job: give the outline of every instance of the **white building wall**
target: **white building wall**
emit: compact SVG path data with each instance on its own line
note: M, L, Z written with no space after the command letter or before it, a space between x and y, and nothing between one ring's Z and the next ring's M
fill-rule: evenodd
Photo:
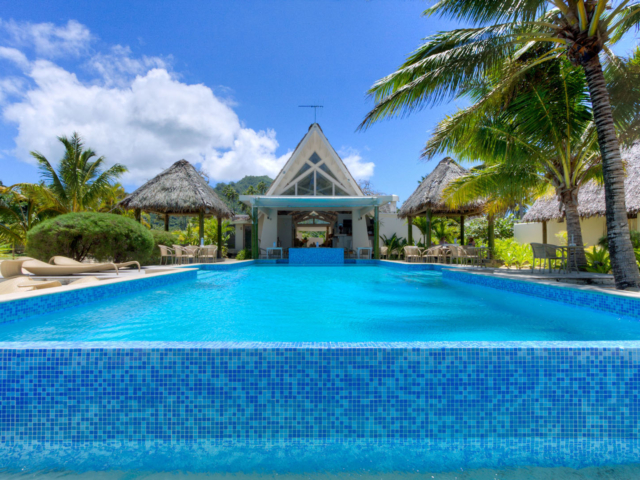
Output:
M235 227L235 248L230 251L234 252L242 250L244 247L244 225L242 224L236 224Z
M380 213L379 218L380 222L379 231L380 236L386 236L387 238L391 237L395 232L398 237L408 239L408 229L407 220L399 218L396 214L386 214ZM416 242L420 241L424 241L419 229L414 225L412 229L413 240Z
M606 234L606 221L604 217L592 217L581 220L581 225L583 240L586 246L594 246L602 236ZM538 243L542 242L542 223L522 223L514 225L514 239L520 243L530 243L534 242ZM547 222L547 242L551 244L559 244L560 240L555 235L566 230L566 224L564 219L560 222L554 220ZM631 223L635 218L629 221L632 229Z
M277 217L274 213L269 219L266 215L261 215L259 220L263 221L262 222L262 227L259 226L260 238L260 248L267 249L265 248L273 247L277 241L278 233L278 221Z
M352 213L352 230L353 228L352 237L353 240L352 247L354 250L360 247L367 247L371 246L369 240L367 229L367 225L366 216L361 217L356 213Z

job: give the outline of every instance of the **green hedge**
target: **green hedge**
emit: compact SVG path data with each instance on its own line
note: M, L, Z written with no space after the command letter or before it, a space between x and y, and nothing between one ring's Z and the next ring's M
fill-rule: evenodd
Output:
M27 255L46 261L57 254L81 261L88 256L100 261L125 262L133 259L145 264L152 254L155 239L149 230L134 220L120 215L101 213L84 212L61 215L41 223L29 231L27 235Z

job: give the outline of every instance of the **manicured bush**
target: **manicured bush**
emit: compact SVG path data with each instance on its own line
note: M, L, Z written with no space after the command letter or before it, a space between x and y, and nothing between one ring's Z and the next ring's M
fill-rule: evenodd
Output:
M495 241L494 258L504 261L505 266L509 268L514 267L518 269L531 265L533 260L533 255L532 250L529 244L521 244L513 239L499 239Z
M66 214L44 221L29 231L27 235L27 254L46 262L55 255L61 255L81 261L87 257L91 257L98 261L124 262L134 260L146 262L152 253L154 238L149 230L134 220L120 215L102 213L85 212Z

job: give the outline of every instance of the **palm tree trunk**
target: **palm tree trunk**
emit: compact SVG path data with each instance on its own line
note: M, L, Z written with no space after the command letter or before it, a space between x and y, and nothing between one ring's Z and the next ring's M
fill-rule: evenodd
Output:
M640 274L631 242L627 220L624 184L624 173L619 144L616 134L606 83L598 55L583 65L588 84L598 136L598 141L602 157L605 194L607 234L612 267L616 288L620 289L637 288L640 284Z
M584 243L583 243L577 199L577 190L566 190L560 193L560 200L564 208L566 220L568 244L572 243L579 247L583 247ZM577 248L576 253L577 257L576 262L579 269L582 270L586 268L587 262L584 248Z

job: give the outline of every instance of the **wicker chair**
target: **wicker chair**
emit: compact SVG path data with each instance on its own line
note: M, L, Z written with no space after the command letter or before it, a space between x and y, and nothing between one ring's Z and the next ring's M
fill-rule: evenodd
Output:
M161 260L160 264L168 264L170 260L173 263L175 263L175 251L172 249L166 246L162 245L158 245L158 246L160 250Z
M419 248L415 246L407 246L403 247L405 259L407 262L416 261L421 261L422 257L422 254Z

